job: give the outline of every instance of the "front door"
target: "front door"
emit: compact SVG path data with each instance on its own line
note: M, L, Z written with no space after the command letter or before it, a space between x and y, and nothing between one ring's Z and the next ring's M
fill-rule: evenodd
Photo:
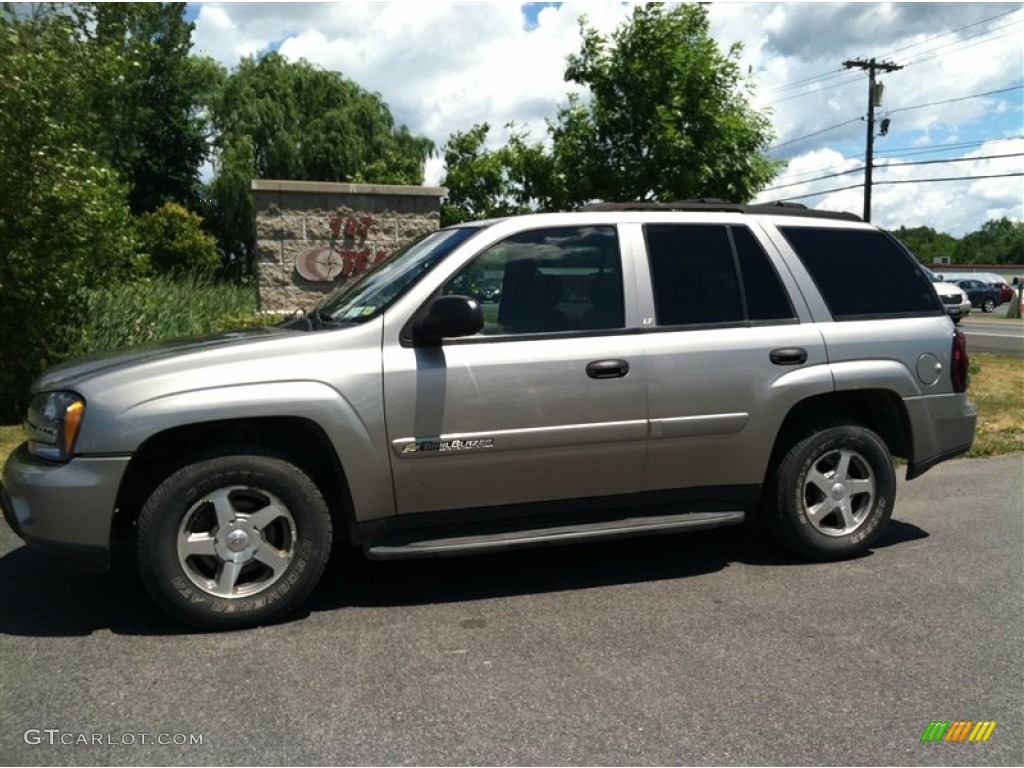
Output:
M441 290L444 294L477 295L484 304L485 326L480 334L434 347L406 347L386 343L384 360L385 406L398 514L633 493L640 487L647 437L647 368L637 336L626 333L622 263L615 226L543 228L514 235L487 248Z

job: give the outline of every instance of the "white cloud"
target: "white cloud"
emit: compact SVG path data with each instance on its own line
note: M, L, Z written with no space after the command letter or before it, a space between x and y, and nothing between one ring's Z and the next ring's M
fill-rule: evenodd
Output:
M873 56L906 64L905 69L882 76L887 88L883 108L892 112L892 130L877 146L892 162L903 156L898 147L936 148L942 145L1019 135L1023 124L1021 90L922 108L918 105L1019 85L1024 64L1019 39L1024 27L1024 8L1019 4L947 3L715 3L710 6L711 31L724 50L734 41L743 43L742 63L752 68L758 85L754 104L771 109L778 144L850 122L779 150L791 162L774 186L862 166L867 75L841 67L843 60ZM527 31L521 6L513 3L444 3L428 1L413 3L249 3L203 4L196 22L195 49L213 50L215 58L230 67L242 56L276 46L289 59L303 58L344 75L382 96L397 120L441 146L452 132L488 121L493 145L505 140L504 124L513 121L528 128L535 139L545 138L545 118L553 117L573 86L563 81L565 57L579 48L577 17L585 13L592 25L607 34L630 15L630 4L572 1L541 10L535 27ZM873 208L877 222L893 226L923 224L957 235L979 227L991 211L1010 211L1013 218L1024 218L1019 178L876 187ZM836 191L812 204L861 212L861 190ZM860 175L853 174L785 189L791 195L859 183ZM427 164L427 183L437 183L444 172L437 157ZM949 176L976 173L962 166L935 166ZM900 178L922 178L921 167L908 167ZM808 77L814 79L802 88L785 87ZM907 155L904 159L924 159L938 155Z

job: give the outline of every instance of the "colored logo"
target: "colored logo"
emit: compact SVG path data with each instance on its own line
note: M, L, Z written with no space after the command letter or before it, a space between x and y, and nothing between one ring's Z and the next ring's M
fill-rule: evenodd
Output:
M954 742L983 742L988 740L997 725L997 721L931 721L921 735L920 742L935 742L939 741Z

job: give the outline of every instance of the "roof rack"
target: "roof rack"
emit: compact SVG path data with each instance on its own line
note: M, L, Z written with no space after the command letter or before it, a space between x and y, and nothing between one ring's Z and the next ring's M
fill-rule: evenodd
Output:
M833 219L861 222L862 218L852 213L809 209L804 204L787 202L777 202L761 204L741 204L715 198L702 198L698 199L666 202L641 201L631 202L602 202L585 205L579 210L591 212L624 211L649 211L653 212L680 211L703 212L728 212L750 214L781 215Z

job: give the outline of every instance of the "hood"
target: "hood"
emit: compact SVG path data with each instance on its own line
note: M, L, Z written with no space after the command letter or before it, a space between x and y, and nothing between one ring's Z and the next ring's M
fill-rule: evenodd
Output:
M266 340L294 334L296 332L274 327L260 327L203 336L174 339L92 354L58 364L46 370L34 383L33 392L51 391L68 388L90 378L147 363L213 350L254 344Z

